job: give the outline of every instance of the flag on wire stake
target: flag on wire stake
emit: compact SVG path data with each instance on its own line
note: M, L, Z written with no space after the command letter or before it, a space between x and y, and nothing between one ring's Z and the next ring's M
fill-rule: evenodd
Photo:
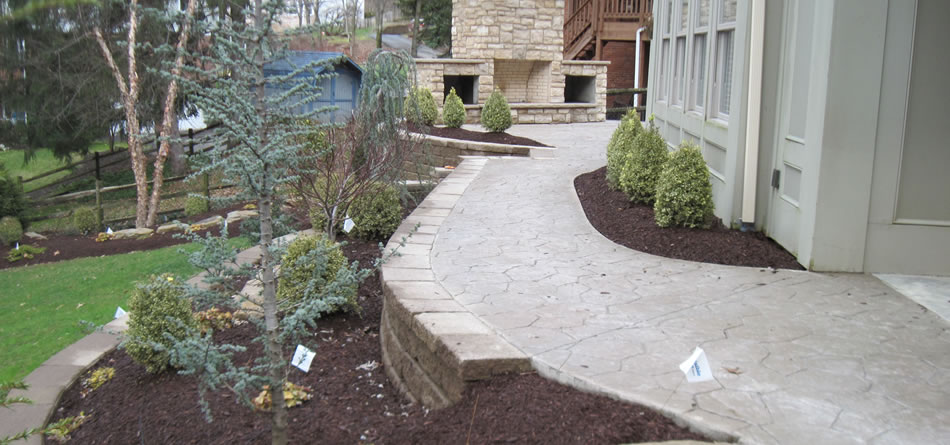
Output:
M691 383L698 382L708 381L713 379L712 373L705 352L700 347L696 347L690 357L679 365L682 372L686 375L687 381Z

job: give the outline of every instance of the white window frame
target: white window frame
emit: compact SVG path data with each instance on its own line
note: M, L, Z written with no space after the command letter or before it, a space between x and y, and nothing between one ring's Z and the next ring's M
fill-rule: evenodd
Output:
M693 0L690 4L694 4L690 18L690 25L692 29L689 35L690 46L689 59L689 69L687 99L687 105L689 110L703 115L708 102L707 98L709 78L709 59L711 43L710 34L710 24L713 20L714 6L714 0L707 0L709 4L708 16L705 24L700 23L701 5L702 0ZM698 39L703 36L704 42L701 47L697 46ZM697 67L697 60L701 55L703 63Z
M672 82L670 102L674 107L683 108L686 96L685 91L687 87L686 83L689 48L689 35L690 23L689 4L688 0L674 0L673 20L674 32L673 44L671 48L672 52ZM686 11L682 10L682 2L687 1ZM686 14L686 27L683 26L683 14ZM680 51L680 44L682 41L682 51Z
M714 57L712 86L709 90L709 113L711 118L725 122L729 121L731 101L735 90L732 78L735 74L736 19L729 21L723 20L723 0L716 0L714 10L710 20L715 24ZM720 46L720 36L730 32L732 48L728 50ZM725 98L727 102L723 103L722 88L724 82L730 84L729 97ZM728 63L733 69L729 76L725 75L726 57L732 57ZM723 104L728 108L723 111Z
M658 79L657 102L668 103L669 101L672 69L671 62L672 40L671 42L672 11L675 0L664 0L660 2L658 14L661 18L660 27L661 40L660 47L660 55Z

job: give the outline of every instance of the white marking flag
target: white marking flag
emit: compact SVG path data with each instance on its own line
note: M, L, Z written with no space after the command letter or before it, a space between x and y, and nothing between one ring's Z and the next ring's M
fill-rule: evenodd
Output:
M123 308L119 307L118 306L115 312L114 318L119 318L126 315L127 313Z
M309 372L312 360L315 356L315 353L302 345L298 345L291 361L291 364L304 372Z
M713 379L712 373L705 353L700 347L696 347L691 356L686 361L682 362L679 366L681 370L686 376L688 382L697 382L708 381Z
M355 226L355 224L353 220L348 216L347 216L344 221L343 228L344 232L349 233Z

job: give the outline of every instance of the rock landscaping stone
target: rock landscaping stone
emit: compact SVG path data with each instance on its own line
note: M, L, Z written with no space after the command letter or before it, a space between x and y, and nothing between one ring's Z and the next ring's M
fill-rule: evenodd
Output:
M258 217L258 212L255 210L236 210L228 213L226 219L227 223L230 224L252 218Z
M219 226L225 221L224 217L217 215L201 220L195 223L191 224L190 229L192 231L200 231L209 229L215 227Z
M182 223L178 221L173 221L173 222L160 226L156 229L156 233L161 234L176 232L183 232L188 230L190 226L188 224Z
M38 233L30 231L25 233L24 232L24 236L33 240L47 240L48 238Z
M127 229L113 232L112 239L118 240L125 239L144 239L150 237L154 232L154 230L147 228L140 228L136 229Z

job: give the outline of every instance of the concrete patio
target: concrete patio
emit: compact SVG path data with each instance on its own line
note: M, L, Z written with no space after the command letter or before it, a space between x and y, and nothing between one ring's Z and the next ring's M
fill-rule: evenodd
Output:
M605 165L605 146L617 122L515 127L508 132L558 146L556 159L489 159L466 188L433 239L430 260L435 279L460 304L528 357L541 373L571 385L660 409L713 436L757 444L946 443L950 434L950 324L869 275L830 274L724 266L667 259L627 249L606 239L589 225L573 189L573 177ZM677 366L698 346L706 350L716 380L688 384Z

